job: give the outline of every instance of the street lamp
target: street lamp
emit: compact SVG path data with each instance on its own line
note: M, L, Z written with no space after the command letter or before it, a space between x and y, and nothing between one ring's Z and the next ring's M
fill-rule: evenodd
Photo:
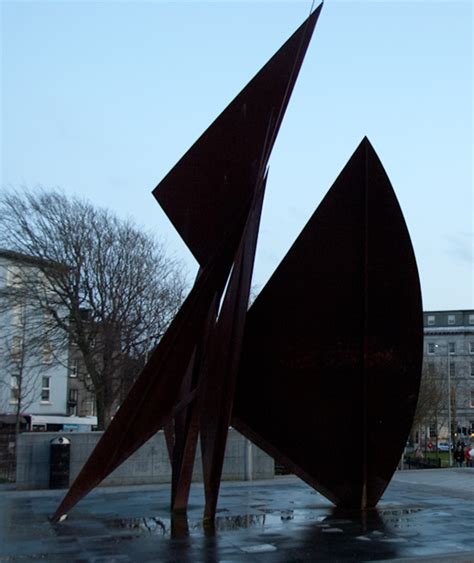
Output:
M449 466L451 467L453 463L452 456L452 432L451 409L451 391L450 368L450 364L449 343L446 343L447 368L447 374L448 396L448 434L449 456ZM435 343L435 348L441 348L441 346Z

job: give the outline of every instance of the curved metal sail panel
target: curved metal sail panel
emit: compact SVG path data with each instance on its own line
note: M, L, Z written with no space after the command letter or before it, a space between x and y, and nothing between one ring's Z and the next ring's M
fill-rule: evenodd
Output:
M234 403L234 425L339 506L364 508L376 504L393 474L402 453L415 409L421 372L422 348L422 312L419 280L414 254L405 222L392 187L379 159L368 140L364 139L250 310L247 320L241 366Z

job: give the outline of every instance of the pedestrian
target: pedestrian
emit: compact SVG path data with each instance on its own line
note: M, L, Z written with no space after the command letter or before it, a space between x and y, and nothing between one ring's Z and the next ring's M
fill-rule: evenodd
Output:
M473 467L474 465L474 461L473 463L474 457L474 449L472 446L468 446L465 451L465 457L466 467Z
M465 459L465 453L463 448L461 444L458 444L458 445L454 453L454 459L456 463L456 466L461 467L462 467Z
M422 460L424 457L422 450L419 446L418 446L415 451L415 458L418 460Z

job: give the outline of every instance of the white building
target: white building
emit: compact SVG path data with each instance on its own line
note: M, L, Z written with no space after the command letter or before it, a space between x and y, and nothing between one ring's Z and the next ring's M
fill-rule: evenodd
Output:
M51 415L67 415L68 357L68 348L53 337L54 329L46 314L34 307L21 281L26 271L30 281L34 275L38 283L43 283L37 260L11 251L0 250L0 415L17 414L20 401L20 414Z

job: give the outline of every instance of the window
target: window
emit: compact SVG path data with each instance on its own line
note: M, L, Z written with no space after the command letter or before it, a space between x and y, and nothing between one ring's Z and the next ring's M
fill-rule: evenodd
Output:
M50 342L46 341L43 344L43 363L46 364L51 364L52 362L52 348Z
M429 354L434 354L435 352L435 343L431 342L429 342L427 346L428 355Z
M448 317L448 325L454 325L455 323L456 318L454 314L449 314Z
M470 406L473 407L474 407L474 391L471 391L471 399Z
M469 314L469 316L468 321L470 325L474 325L474 314Z
M37 271L37 280L44 290L46 295L50 295L54 293L54 288L51 280L47 273L43 271L39 271L38 273Z
M17 304L13 307L12 314L12 322L13 326L19 328L23 327L25 318L25 309L23 304Z
M11 355L13 360L16 361L20 360L22 353L23 345L23 341L21 336L14 336L12 339Z
M74 378L78 377L79 365L79 364L78 360L73 360L70 366L69 375L69 377Z
M20 397L19 381L19 377L15 375L16 376L11 376L10 395L10 402L12 402L17 403Z
M77 403L78 399L78 389L72 388L70 389L69 390L69 402L72 403Z
M474 354L474 342L469 342L469 352L470 354Z
M7 285L11 287L17 287L21 285L21 267L12 265L7 267Z
M471 362L470 367L470 376L473 377L474 377L474 362Z
M50 382L51 378L49 377L43 376L42 379L41 401L42 402L50 402Z
M449 365L449 373L450 377L454 377L456 373L455 364L452 360Z
M436 424L430 424L429 429L429 437L432 438L436 438L437 434L437 428Z
M435 316L433 315L428 315L427 318L427 324L430 326L435 324Z
M52 312L48 310L43 313L43 320L45 327L45 331L49 332L53 330L55 326L55 319Z
M456 350L456 343L454 342L449 342L448 345L449 354L455 354Z
M83 416L95 416L97 415L95 398L88 398L83 401L82 408L83 412Z
M434 377L436 372L435 364L433 362L429 362L427 365L427 371L429 376Z

